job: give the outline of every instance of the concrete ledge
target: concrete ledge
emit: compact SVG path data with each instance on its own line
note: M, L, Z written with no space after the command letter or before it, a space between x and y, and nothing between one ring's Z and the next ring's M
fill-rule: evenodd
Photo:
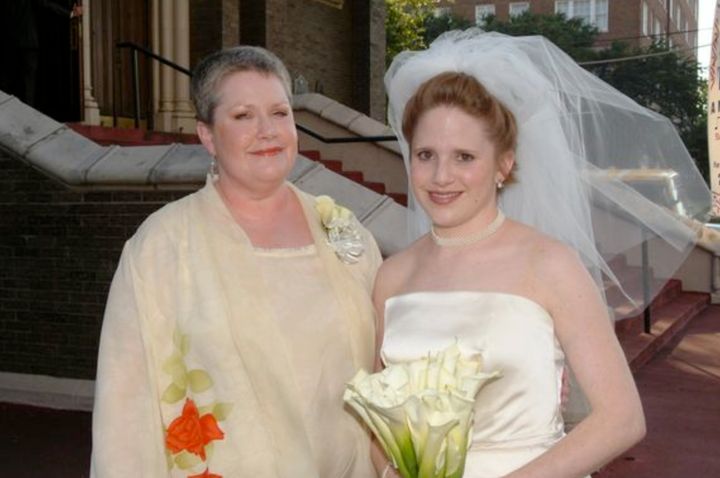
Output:
M55 409L85 411L92 411L93 406L95 381L89 380L62 378L40 375L21 374L8 372L0 372L0 401Z
M293 96L293 108L297 110L305 110L315 114L326 120L360 136L374 136L395 135L390 127L336 101L317 93L307 93ZM398 142L388 141L374 143L399 155L402 155Z
M173 144L171 147L155 166L149 175L149 183L194 183L203 184L209 169L212 158L202 145L185 145Z
M323 95L315 93L309 93L307 94L294 95L293 100L293 108L298 109L305 109L313 112L319 114L326 108L336 102L335 101Z
M30 164L66 184L73 186L83 184L86 180L87 170L96 162L111 151L111 148L101 146L67 128L61 128L34 145L27 153L25 158Z
M23 157L29 149L36 143L64 127L61 123L55 121L36 110L26 105L13 97L0 105L0 144Z
M74 189L81 190L148 190L177 188L184 189L198 188L204 184L211 158L201 145L178 144L155 146L101 146L17 100L17 98L3 94L0 98L0 147L32 167ZM405 241L405 224L401 207L385 196L328 169L320 163L299 156L288 179L302 189L312 194L327 194L352 211L376 236L383 252L386 256L397 251ZM310 94L296 97L297 103L321 114L330 121L346 126L353 124L355 129L366 134L384 134L387 130L386 126L322 95Z
M306 175L311 173L314 169L321 168L325 168L323 165L315 161L313 161L301 155L298 155L296 162L292 170L288 176L287 180L295 184L301 178Z
M371 212L381 200L382 196L349 179L339 175L322 166L311 170L293 182L300 189L314 195L328 195L334 198L341 205L351 210L361 220Z
M353 121L362 116L362 114L344 105L337 102L334 103L325 108L320 114L321 117L329 121L345 128L348 128Z
M145 146L123 147L117 148L90 167L87 172L86 180L91 183L144 185L150 183L150 177L151 173L172 147L165 145L163 146Z
M387 196L383 196L383 201L367 217L363 218L363 223L371 232L375 238L384 256L388 256L400 251L407 245L407 227L406 208L398 204L393 200Z

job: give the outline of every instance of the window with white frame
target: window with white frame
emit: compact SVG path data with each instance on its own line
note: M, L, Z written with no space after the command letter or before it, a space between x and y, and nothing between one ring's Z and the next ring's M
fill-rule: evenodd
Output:
M487 4L483 5L475 5L475 16L476 24L480 25L484 24L486 18L490 15L495 15L495 4Z
M439 17L452 14L451 13L451 8L449 7L436 7L433 12L435 18Z
M520 15L530 9L530 2L511 2L509 5L509 16L512 17Z
M680 5L678 5L676 10L676 14L675 16L677 29L679 30L681 29L682 21L682 11Z
M643 0L642 4L642 8L641 25L643 35L648 35L649 31L649 8L646 0Z
M608 0L559 0L555 2L555 13L562 13L569 18L579 18L589 24L596 26L600 32L608 32Z
M654 23L654 25L653 34L658 35L665 33L663 31L662 24L658 18L655 18Z

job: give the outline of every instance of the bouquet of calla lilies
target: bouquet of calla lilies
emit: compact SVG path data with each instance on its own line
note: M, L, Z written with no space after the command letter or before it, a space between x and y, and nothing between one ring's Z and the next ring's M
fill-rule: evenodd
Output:
M392 365L378 373L370 374L361 369L347 386L344 399L358 414L372 431L402 477L407 478L460 478L463 474L466 456L471 440L475 396L484 384L500 375L497 371L490 373L482 373L482 356L462 357L458 345L454 344L441 352L416 361Z

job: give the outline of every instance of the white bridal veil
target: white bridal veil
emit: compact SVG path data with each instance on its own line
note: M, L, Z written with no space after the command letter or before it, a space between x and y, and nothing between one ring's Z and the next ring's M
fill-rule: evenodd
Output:
M618 319L636 314L647 300L655 295L686 257L694 242L699 224L691 219L705 220L710 208L710 192L670 120L638 104L584 69L544 37L514 37L472 29L445 33L423 52L403 52L395 58L384 79L389 98L389 122L398 136L405 163L408 168L408 145L402 135L401 126L405 104L423 82L444 71L458 71L472 75L513 112L518 122L517 183L505 188L500 197L500 207L506 216L534 227L574 247L605 290ZM409 228L411 241L429 230L428 218L409 194ZM641 262L643 242L648 245L649 263L654 274L647 295L643 293L643 279L637 272Z

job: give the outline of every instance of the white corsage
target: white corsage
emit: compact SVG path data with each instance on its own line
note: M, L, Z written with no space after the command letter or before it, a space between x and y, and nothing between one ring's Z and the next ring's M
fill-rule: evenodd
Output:
M351 211L341 206L337 205L331 197L323 195L317 197L315 203L316 210L318 211L322 224L327 234L327 243L335 252L339 259L348 264L354 264L358 262L359 258L364 252L364 247L356 219Z

